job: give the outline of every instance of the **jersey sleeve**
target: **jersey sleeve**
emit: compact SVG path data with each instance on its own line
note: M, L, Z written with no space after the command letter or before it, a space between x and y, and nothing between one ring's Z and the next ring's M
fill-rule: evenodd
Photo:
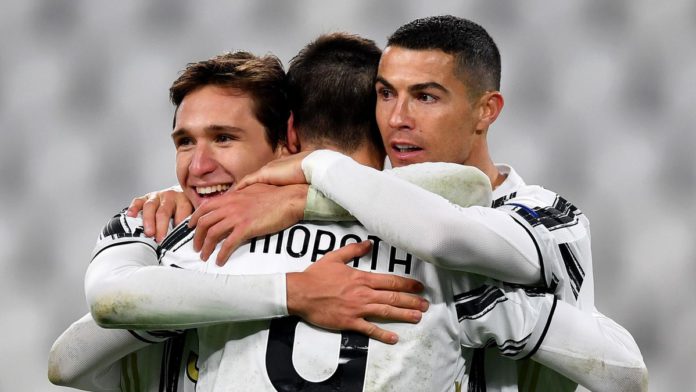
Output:
M99 235L95 246L92 252L92 259L104 250L113 246L117 246L138 243L142 244L156 250L158 245L153 238L147 237L144 233L143 223L141 213L136 217L131 217L126 214L127 208L125 208L110 219L103 228Z
M541 270L537 251L526 230L512 219L508 213L488 207L474 206L466 208L392 175L359 164L347 157L332 151L320 150L310 154L303 160L302 165L307 181L328 197L344 207L370 231L390 243L442 268L470 272L491 277L503 281L524 284L538 284L541 280ZM476 179L471 186L459 186L451 188L463 195L481 187L479 176L471 174ZM477 168L467 167L471 173L480 173Z
M459 325L462 346L468 348L497 348L502 356L512 359L526 358L534 354L544 339L556 307L556 298L551 294L535 289L506 285L498 281L488 280L486 283L474 289L455 295L454 300Z
M92 391L115 392L120 391L121 367L120 362L121 358L148 345L148 343L138 338L125 330L109 330L101 328L95 323L89 313L68 327L54 343L49 354L48 367L48 376L50 381L57 385Z
M455 306L460 326L461 343L463 347L477 349L494 348L502 357L514 360L532 360L543 366L531 371L547 386L570 385L568 379L593 391L647 390L647 371L638 347L629 332L607 317L596 311L589 313L557 299L554 295L535 289L508 285L490 280L483 285L455 296ZM521 364L517 369L530 374L530 364ZM472 367L483 365L473 362ZM527 389L536 389L525 384Z
M85 291L91 314L99 325L111 328L122 328L151 331L140 336L146 340L169 337L152 329L184 329L232 321L264 319L287 315L285 273L246 276L220 275L163 266L159 264L157 253L149 239L133 236L131 242L109 233L101 235L85 277ZM139 227L137 221L127 221L129 227Z
M479 170L460 165L439 162L434 164L429 162L388 170L383 172L408 182L428 191L441 196L454 204L465 207L475 205L486 206L491 204L492 194L489 179ZM304 216L305 220L340 221L351 221L356 219L340 205L324 195L313 186L310 186L308 191Z
M648 376L646 367L639 349L631 334L614 321L595 310L591 315L564 302L558 301L553 319L542 343L531 359L563 375L593 391L648 391Z
M519 226L523 228L535 246L545 284L549 291L555 293L560 300L589 311L594 310L594 295L589 221L581 211L572 204L555 193L538 186L526 186L506 198L497 202L497 210L508 214Z

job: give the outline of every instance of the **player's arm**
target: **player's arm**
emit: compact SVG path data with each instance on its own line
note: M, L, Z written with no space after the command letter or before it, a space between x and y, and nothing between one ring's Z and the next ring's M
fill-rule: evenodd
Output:
M589 315L564 302L558 301L555 312L546 335L532 359L594 391L648 391L648 372L639 349L631 334L617 323L597 311Z
M622 327L597 311L592 313L584 312L562 301L557 301L553 295L519 287L512 287L490 280L488 284L455 297L455 305L460 322L462 345L469 348L496 347L502 356L516 360L529 358L594 391L615 391L619 390L642 391L647 389L647 371L638 347L630 334Z
M121 358L148 345L145 341L137 338L128 331L115 329L111 330L103 329L95 323L89 313L68 327L54 343L49 354L48 363L48 377L52 384L91 391L120 391Z
M427 307L427 301L413 294L422 290L422 285L414 280L387 274L375 274L349 268L345 263L366 253L370 244L352 244L342 250L329 253L305 271L299 273L255 275L219 275L189 270L159 266L154 240L142 235L142 221L119 214L108 223L101 236L85 278L85 291L92 315L99 325L109 328L152 329L173 329L197 327L232 321L265 319L290 314L300 315L311 323L325 328L354 330L384 342L393 342L396 336L364 320L370 317L381 317L395 321L418 322L421 314ZM307 282L329 282L329 285L307 284Z
M462 208L441 197L393 176L359 164L342 154L321 149L312 153L302 160L302 166L307 182L348 210L354 216L370 231L386 241L442 268L471 272L510 282L525 284L539 284L542 280L540 262L536 244L525 228L519 224L506 212L484 207ZM474 168L470 168L473 174L479 171Z
M306 181L300 165L306 153L300 153L289 157L273 161L256 173L246 177L239 183L235 192L231 192L203 205L193 214L189 226L196 226L196 233L194 239L194 249L200 250L202 259L206 260L212 253L219 241L224 240L216 259L217 264L223 264L234 249L240 244L251 237L267 234L290 226L302 218L306 219L335 220L354 219L351 215L311 186L294 183ZM386 175L392 177L397 181L405 181L423 190L442 196L450 203L465 206L491 204L491 187L488 178L476 168L447 163L425 163L387 171ZM249 184L250 179L270 172L273 178ZM371 192L371 197L377 198L384 197L383 192ZM257 183L265 181L286 186L271 186ZM254 189L262 185L266 187L259 193ZM247 192L253 194L253 198L245 197ZM277 207L273 208L258 207L264 205Z

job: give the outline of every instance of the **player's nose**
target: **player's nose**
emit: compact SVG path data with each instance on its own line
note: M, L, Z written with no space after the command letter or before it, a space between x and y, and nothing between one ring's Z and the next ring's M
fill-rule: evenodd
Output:
M214 171L217 166L217 162L210 147L204 143L200 143L196 145L189 167L190 174L199 177Z
M412 118L410 105L408 101L404 99L399 99L393 106L392 110L390 114L388 124L391 128L398 129L412 129L414 125L413 116Z

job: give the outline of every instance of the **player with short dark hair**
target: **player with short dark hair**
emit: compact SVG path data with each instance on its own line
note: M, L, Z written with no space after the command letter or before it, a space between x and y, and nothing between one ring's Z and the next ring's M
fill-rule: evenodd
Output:
M500 91L501 60L499 51L496 44L487 32L479 25L469 20L447 15L414 20L402 26L388 38L387 46L394 46L416 50L424 50L437 49L453 56L455 60L455 73L468 86L472 98L478 97L486 91Z
M171 103L175 105L174 122L176 117L176 112L186 96L203 86L213 86L247 92L252 99L252 107L253 113L260 123L264 125L268 142L273 150L285 143L287 121L289 110L284 85L282 81L285 75L282 65L277 57L269 55L259 57L245 51L239 51L232 53L223 54L210 59L188 64L180 76L174 81L169 90Z
M539 325L548 333L533 358L594 390L618 388L641 389L647 385L647 372L638 348L629 333L595 309L588 218L576 207L555 193L538 186L527 185L510 166L494 163L488 150L487 131L503 108L503 98L498 89L500 64L494 42L482 27L460 18L445 16L419 19L399 28L390 39L381 59L376 86L377 94L376 117L387 154L395 168L423 162L451 162L478 167L490 178L495 202L489 207L459 208L439 199L418 192L409 185L395 181L385 174L369 170L336 153L316 152L305 157L290 158L285 165L276 160L241 184L264 182L280 185L306 182L311 184L350 211L370 230L385 240L441 267L464 270L532 286L541 292L552 293L560 299L551 323ZM528 390L544 386L559 390L575 389L574 383L552 371L529 362L514 363L480 349L471 362L469 388L504 386ZM204 207L194 214L192 223L198 223L198 236L212 231L202 243L202 257L208 257L210 246L225 237L217 234L232 232L225 242L239 243L233 223L245 219L241 216L211 225L203 219L212 210ZM564 336L593 336L573 351ZM487 283L461 298L488 292ZM604 365L586 372L589 365L598 362ZM552 360L548 354L568 353ZM585 318L574 306L587 313Z
M335 33L322 36L303 48L291 61L292 72L288 72L287 80L288 96L292 110L295 127L301 132L306 142L318 144L339 145L344 152L350 153L359 147L358 143L366 143L362 136L365 132L361 128L369 125L372 145L381 146L379 134L373 113L375 102L374 86L375 66L379 61L381 50L371 41L361 37ZM337 117L343 121L335 121Z
M462 384L470 354L464 355L461 347L477 335L474 325L488 326L476 344L482 345L491 337L499 341L524 340L529 344L514 348L514 355L523 355L532 350L540 335L528 336L530 330L549 314L554 302L552 295L530 295L523 289L496 287L494 292L512 300L497 307L496 311L471 321L458 321L469 309L456 307L452 291L460 293L467 287L486 278L441 270L370 235L357 223L319 223L303 222L285 231L246 243L233 256L234 261L221 268L211 263L200 264L191 242L194 233L184 224L176 228L162 243L159 254L162 264L201 269L220 274L244 275L278 271L290 272L317 267L313 262L320 255L345 244L371 238L376 244L370 255L352 263L359 269L420 278L429 283L424 295L433 305L418 324L390 323L389 328L398 331L401 338L398 345L385 345L359 334L308 329L304 322L291 318L213 325L199 329L201 362L198 390L218 390L225 388L244 390L302 390L306 388L321 390L382 390L386 388L430 390L454 389ZM131 260L115 261L108 266L103 258L93 262L86 278L87 297L95 310L105 308L106 313L96 312L99 321L111 326L166 328L211 324L211 310L194 297L200 294L195 288L183 290L180 294L171 289L162 292L142 282L133 282L131 275L138 272L126 271L128 279L121 278ZM288 133L289 149L311 150L322 147L352 150L351 157L360 162L381 168L384 157L373 143L374 121L371 116L362 116L362 121L355 123L354 135L359 140L332 140L326 145L317 142L317 138L304 136L308 125L297 125L291 119ZM355 43L357 38L349 35L335 34L310 44L318 53L329 54L334 67L341 69L337 76L341 85L355 86L365 79L365 66L353 67L351 58L362 49L374 51L376 47L373 42L363 39L357 47L344 44ZM339 127L355 109L347 109L323 121L330 127ZM175 132L187 126L190 113L184 103L178 110ZM472 172L483 189L491 187L484 175L475 169L455 165L457 170ZM304 279L299 287L304 290L321 282ZM115 298L139 298L121 305L112 306ZM448 164L428 164L430 175L439 167L450 168ZM217 159L222 168L226 166L222 160L201 152L201 159ZM302 120L311 125L315 115L309 111ZM293 59L288 72L291 81L297 63ZM288 273L287 289L291 293L295 284ZM372 60L371 79L376 72L378 57ZM318 88L310 83L295 85L299 88ZM399 172L413 173L418 167L412 166ZM157 283L164 287L171 287L168 279ZM369 97L374 94L371 88L361 91ZM292 112L300 101L290 100ZM325 94L336 87L323 85ZM418 368L417 372L403 372L408 367ZM320 59L316 64L321 69L326 63ZM200 312L198 321L194 320L193 312ZM288 296L288 311L294 308ZM323 285L337 284L330 280ZM177 285L192 285L179 281Z
M281 63L273 56L256 57L244 52L235 52L189 65L172 87L172 100L176 105L173 137L177 152L177 174L184 192L195 205L215 198L239 178L274 157L280 146L274 148L271 140L283 140L288 113L285 97L285 79ZM123 296L118 285L125 281L137 289L164 299L163 306L147 315L161 321L162 313L174 308L189 315L194 320L196 311L208 311L204 323L239 320L260 319L289 314L285 298L293 299L293 288L286 289L285 273L239 276L220 279L214 275L161 267L159 259L167 250L145 235L140 217L127 217L124 210L111 219L99 236L90 269L108 272L86 282L88 292L99 291L91 309L98 322L112 323L144 299L142 295ZM49 379L56 384L99 390L193 390L197 375L195 334L138 330L103 330L87 315L70 327L55 343L49 359ZM355 270L354 274L366 274L360 285L339 273L331 283L340 291L345 280L352 289L358 287L363 298L356 302L354 293L343 298L335 294L336 302L322 312L330 328L346 328L334 309L341 309L341 301L350 302L363 316L386 315L384 307L392 309L388 319L417 321L411 309L422 309L425 301L401 292L418 292L420 285L416 281L390 275L370 274ZM299 287L302 300L293 301L293 309L310 317L314 313L303 308L311 288ZM166 301L173 295L199 299L192 309L176 301ZM276 109L259 111L259 102L284 102ZM330 266L332 255L327 255L314 271ZM263 86L263 97L249 93L245 89ZM308 274L296 272L289 281ZM121 326L127 327L128 321L120 320ZM165 261L161 264L177 267ZM121 265L123 261L137 263Z

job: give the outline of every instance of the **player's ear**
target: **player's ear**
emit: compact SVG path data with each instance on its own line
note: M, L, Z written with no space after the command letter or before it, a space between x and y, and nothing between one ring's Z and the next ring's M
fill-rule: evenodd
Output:
M294 117L292 111L288 119L287 130L287 149L290 154L295 154L301 151L301 146L298 133L294 125Z
M476 132L480 134L485 133L490 125L496 120L504 105L504 100L502 94L497 91L488 91L481 96L477 103L479 113L479 117L476 129Z

